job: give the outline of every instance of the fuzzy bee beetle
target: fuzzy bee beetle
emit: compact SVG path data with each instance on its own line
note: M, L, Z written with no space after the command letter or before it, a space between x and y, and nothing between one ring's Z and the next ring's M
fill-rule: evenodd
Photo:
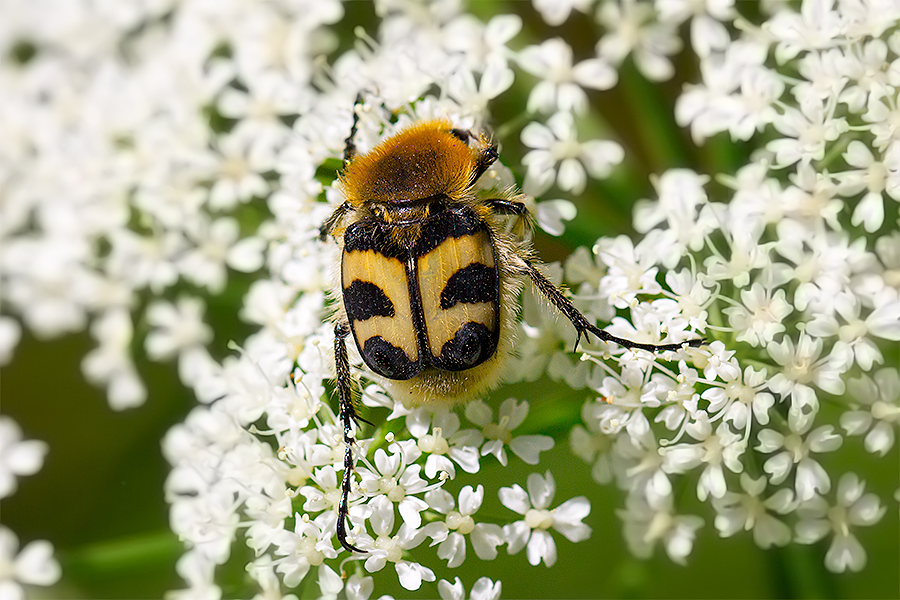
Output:
M345 148L343 170L338 179L345 199L319 229L322 241L333 235L342 250L336 293L341 299L335 314L335 359L339 411L346 447L337 529L338 542L349 551L363 552L348 541L346 528L353 464L353 425L361 421L353 403L346 340L351 334L365 364L388 383L395 397L410 405L425 403L457 403L477 396L498 385L504 361L511 355L520 288L527 279L574 325L579 339L588 333L626 347L654 351L679 350L685 345L698 346L703 340L663 345L642 344L616 337L590 323L563 293L536 268L531 244L503 228L506 217L531 218L523 199L515 190L484 192L476 184L498 157L497 146L483 134L462 130L443 120L421 121L385 139L365 154L357 154L355 140L360 115L356 110Z

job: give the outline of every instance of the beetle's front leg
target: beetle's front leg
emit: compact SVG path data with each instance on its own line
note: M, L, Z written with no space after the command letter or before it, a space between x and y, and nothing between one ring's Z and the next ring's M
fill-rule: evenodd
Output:
M337 534L338 540L342 547L351 552L366 553L348 542L346 525L349 520L349 498L353 474L355 470L353 451L356 441L351 432L359 420L353 404L348 354L347 355L346 338L350 332L349 326L345 323L337 322L334 330L335 338L334 345L336 369L336 381L339 403L338 415L343 429L343 440L345 444L344 467L341 489L341 496L337 526Z

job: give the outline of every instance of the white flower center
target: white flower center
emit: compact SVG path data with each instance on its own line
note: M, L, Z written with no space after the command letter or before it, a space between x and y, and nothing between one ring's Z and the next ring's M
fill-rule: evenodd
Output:
M802 438L797 433L792 433L784 437L784 448L791 454L793 462L796 463L806 456L807 452Z
M581 146L576 139L565 139L554 143L551 148L551 154L557 162L570 158L577 158L581 152Z
M433 434L428 434L419 439L417 444L420 450L424 453L442 455L447 453L449 449L449 445L446 439L442 435L442 431L440 427L435 427L433 430Z
M406 491L404 486L400 485L394 477L382 477L380 480L380 490L394 503L402 501L406 496Z
M829 509L828 516L834 530L836 532L845 537L849 536L849 527L847 511L845 507L839 504L837 504Z
M395 541L392 537L384 536L379 536L374 543L376 549L383 550L387 552L386 560L396 563L402 560L402 549Z
M297 554L305 557L311 566L317 566L323 563L325 557L322 552L315 549L316 540L312 538L305 538L299 543Z
M464 535L471 533L474 529L475 523L471 516L463 515L456 511L450 511L447 516L446 523L449 529L458 531Z
M880 194L885 190L888 172L884 164L880 162L875 162L867 168L866 179L868 191Z
M795 356L793 362L785 366L785 375L790 379L799 383L807 383L811 381L812 377L811 369L812 371L813 362L809 357Z
M839 328L839 334L841 340L848 343L862 338L866 336L868 329L864 321L857 319Z
M721 462L723 447L717 435L712 435L706 439L703 445L704 452L703 455L703 462L715 465Z
M239 181L250 172L249 166L246 160L242 157L230 157L224 161L221 168L222 174L224 177L236 182Z
M297 467L292 467L287 472L285 477L286 483L291 486L297 488L305 484L308 478L307 473L304 469Z
M545 530L549 528L553 525L553 517L551 511L544 509L535 509L533 508L528 510L525 516L525 523L532 529L541 529Z
M895 405L879 400L874 403L871 410L872 416L876 419L884 421L900 421L900 406Z
M503 416L500 420L500 424L491 423L485 426L483 430L483 433L486 438L492 440L498 440L508 445L511 440L511 432L507 427L510 420L508 416Z

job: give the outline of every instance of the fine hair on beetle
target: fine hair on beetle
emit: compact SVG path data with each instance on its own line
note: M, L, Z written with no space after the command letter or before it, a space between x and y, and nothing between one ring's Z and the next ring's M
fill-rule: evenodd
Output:
M395 397L409 407L423 404L452 405L482 395L499 384L507 361L513 351L520 292L527 278L577 329L576 345L587 334L630 348L651 351L675 351L702 344L700 339L661 345L639 343L613 336L590 322L538 268L531 243L522 233L531 225L525 196L514 187L499 190L481 185L479 180L498 159L497 145L484 134L458 128L448 119L419 120L385 138L362 155L355 149L362 99L359 95L353 109L353 124L345 141L344 164L338 182L344 199L320 228L320 239L335 238L341 253L333 279L336 383L341 424L346 448L337 529L338 540L347 551L363 552L348 541L346 528L353 471L354 424L359 424L347 351L347 338L352 336L364 363ZM509 217L515 218L517 227L508 229Z

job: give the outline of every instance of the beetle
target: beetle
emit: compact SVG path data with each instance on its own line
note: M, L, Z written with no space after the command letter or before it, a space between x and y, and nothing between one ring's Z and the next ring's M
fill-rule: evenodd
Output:
M701 345L703 339L660 345L639 343L614 336L592 324L538 268L530 241L507 231L503 224L511 216L530 222L531 214L517 189L483 191L477 182L498 158L498 147L485 134L454 127L450 121L440 119L419 121L384 139L364 155L357 152L355 141L359 124L358 97L338 179L344 200L320 227L320 239L335 238L342 252L335 294L340 297L334 319L334 346L339 414L346 448L337 526L338 542L350 552L363 552L347 540L354 438L353 427L361 422L353 401L347 342L351 335L366 366L387 382L395 397L409 405L463 402L499 385L503 365L512 352L514 324L518 313L518 294L527 279L574 325L577 335L575 347L586 334L630 348L659 352Z

